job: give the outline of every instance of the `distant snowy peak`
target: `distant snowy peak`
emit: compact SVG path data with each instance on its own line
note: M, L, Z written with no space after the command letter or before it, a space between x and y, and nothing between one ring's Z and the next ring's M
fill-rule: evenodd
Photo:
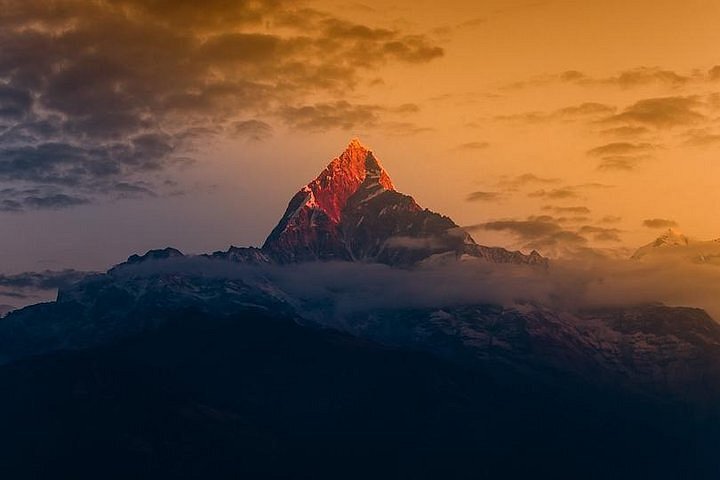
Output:
M670 229L652 242L640 248L630 257L635 260L639 260L648 258L679 259L690 261L697 263L720 263L720 239L711 241L704 241L691 239L676 229Z

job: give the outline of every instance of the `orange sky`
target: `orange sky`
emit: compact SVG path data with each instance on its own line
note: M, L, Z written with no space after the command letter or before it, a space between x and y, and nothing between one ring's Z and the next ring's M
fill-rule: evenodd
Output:
M720 142L717 125L718 101L711 96L720 85L720 78L712 79L709 70L719 62L715 47L720 40L720 5L715 2L643 2L500 1L490 2L396 2L367 2L350 5L327 2L321 7L369 25L406 28L433 36L445 51L443 57L421 66L393 65L377 72L383 83L373 83L374 75L347 97L356 102L394 106L414 103L420 111L387 121L413 124L404 131L383 125L297 135L287 131L296 152L312 147L320 158L303 166L296 178L308 178L323 165L322 147L336 154L349 136L358 135L378 152L400 189L415 195L424 205L451 215L460 224L471 225L498 219L519 219L551 213L542 206L588 207L590 221L568 229L589 225L617 229L621 241L590 242L602 248L635 247L658 235L640 224L646 219L661 218L675 221L689 235L705 238L720 238L720 221L710 214L720 203L720 191L715 188L716 158ZM527 184L510 193L497 184L506 178L530 173L559 182ZM605 188L576 188L574 197L557 199L527 196L533 192L596 183ZM648 99L659 99L645 120L617 116L636 103ZM474 231L480 241L522 244L492 232ZM496 193L492 200L467 202L467 194L477 191ZM584 74L578 81L562 81L559 77L570 70ZM592 103L597 111L571 113L573 108ZM676 97L688 100L676 113L670 103ZM598 222L605 217L622 217L620 222ZM275 149L272 140L258 149ZM610 129L635 127L612 134Z
M274 225L292 194L321 170L355 136L374 149L400 190L414 196L425 207L444 213L463 226L476 226L472 233L479 242L526 249L539 242L517 230L486 228L493 221L515 222L524 230L540 222L574 235L573 241L539 245L546 255L563 255L577 246L609 249L624 255L662 232L642 225L646 219L665 219L689 235L706 239L720 237L720 222L712 213L720 204L716 160L720 142L720 70L716 47L720 42L720 3L708 1L537 1L290 2L249 17L246 10L223 12L223 2L211 1L202 13L190 2L158 3L155 10L133 0L99 3L65 1L69 13L5 9L3 34L13 40L30 31L63 35L83 25L97 25L71 41L89 55L106 48L120 60L104 69L91 61L87 69L110 88L99 92L111 97L126 88L136 98L159 99L172 88L183 94L136 111L143 122L158 122L164 132L185 132L173 145L172 159L158 168L125 171L122 183L139 180L128 194L105 200L95 189L69 208L0 213L7 232L0 240L5 255L0 259L11 271L57 265L100 269L133 252L170 244L191 252L226 248L228 244L259 244ZM86 119L88 112L76 113L78 103L102 104L103 96L76 99L77 89L91 81L86 73L60 84L73 109L59 101L57 91L37 82L36 100L56 95L42 107ZM103 43L104 22L137 28L153 57L124 77L141 50L123 49L134 32ZM233 97L202 101L192 93L218 79L234 85L261 78L265 90L232 90ZM252 43L234 47L227 39L238 33L262 34ZM202 59L183 57L193 41L202 46ZM316 34L318 24L327 29L310 50L305 43ZM133 138L139 130L126 130L104 138ZM14 85L35 85L30 71ZM16 188L15 177L2 181L5 188ZM160 184L151 196L134 195ZM102 108L110 112L127 98ZM131 83L139 77L147 92ZM271 37L279 43L262 46Z

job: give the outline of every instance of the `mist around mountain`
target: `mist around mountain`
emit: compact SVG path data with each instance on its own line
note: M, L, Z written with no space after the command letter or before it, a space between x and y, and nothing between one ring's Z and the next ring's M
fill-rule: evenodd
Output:
M355 140L324 171L291 199L288 208L262 248L240 247L192 257L170 247L130 256L126 262L60 289L57 300L14 311L0 321L0 383L7 387L0 399L0 469L17 478L596 478L718 478L720 461L720 325L712 317L716 300L716 270L691 262L660 264L626 260L549 261L541 256L479 245L451 219L420 207L413 198L398 192L376 156Z

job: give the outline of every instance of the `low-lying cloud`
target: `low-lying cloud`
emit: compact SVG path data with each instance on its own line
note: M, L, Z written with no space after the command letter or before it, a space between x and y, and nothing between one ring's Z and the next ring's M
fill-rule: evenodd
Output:
M340 262L309 263L281 266L247 266L224 261L195 258L184 258L147 262L118 273L124 275L184 274L273 283L289 299L306 311L338 317L381 309L436 308L476 304L494 304L509 307L526 304L572 312L594 307L614 307L660 302L672 305L704 308L717 318L720 313L720 303L715 287L720 279L720 267L689 262L683 259L664 258L660 261L614 259L599 255L586 255L570 259L552 260L548 269L514 264L496 264L477 259L428 264L411 269L398 269L379 264Z
M57 271L27 272L15 274L0 274L0 298L12 299L14 303L23 304L31 303L41 298L49 299L52 298L58 289L66 288L79 281L90 273L70 269Z

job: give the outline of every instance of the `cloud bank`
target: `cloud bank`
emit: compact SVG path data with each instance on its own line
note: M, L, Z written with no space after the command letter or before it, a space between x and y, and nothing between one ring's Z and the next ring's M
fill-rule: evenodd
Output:
M278 266L249 266L223 261L192 257L147 262L126 268L115 274L130 277L140 275L179 274L242 280L278 286L283 296L308 311L331 311L338 317L381 309L437 308L477 304L491 304L513 307L529 304L562 312L576 313L588 308L627 306L661 302L669 305L705 308L714 318L720 318L720 303L715 287L720 279L720 266L693 263L681 258L640 261L586 255L566 260L553 260L548 269L509 264L494 264L479 260L435 262L410 269L396 269L384 265L344 262L323 262Z

